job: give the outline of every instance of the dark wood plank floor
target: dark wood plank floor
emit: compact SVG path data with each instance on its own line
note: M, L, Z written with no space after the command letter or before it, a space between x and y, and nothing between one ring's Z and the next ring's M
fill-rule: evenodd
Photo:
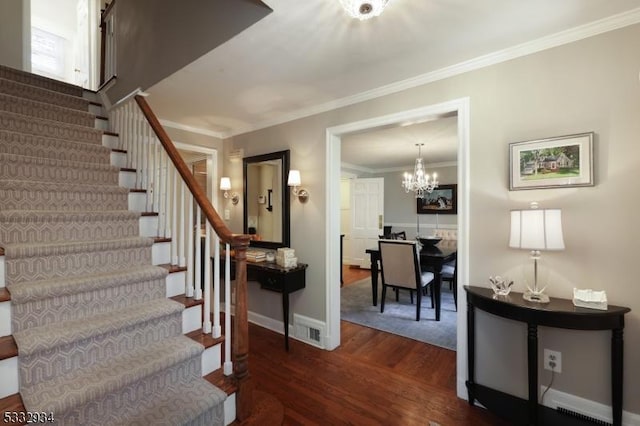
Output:
M457 398L455 393L456 379L455 352L343 321L341 325L341 346L333 351L325 351L291 339L288 354L283 348L281 335L255 325L250 324L250 348L249 365L255 389L278 399L284 407L284 425L443 425L507 425L484 410L469 406L467 402Z
M273 411L284 410L283 425L422 425L507 425L483 409L471 406L456 397L456 356L455 352L343 321L341 325L341 346L333 351L324 351L291 339L289 352L284 351L281 335L250 323L250 372L257 392L277 398L281 407L274 407ZM345 286L370 276L370 270L343 266L343 277ZM264 418L258 415L248 423L266 425ZM274 425L281 422L272 420Z

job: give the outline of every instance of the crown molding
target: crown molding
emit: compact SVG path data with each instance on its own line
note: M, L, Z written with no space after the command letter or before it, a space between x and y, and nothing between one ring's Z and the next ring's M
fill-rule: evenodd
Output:
M160 123L165 127L168 127L176 129L204 135L214 137L219 139L223 139L227 137L225 132L217 132L210 130L192 126L190 126L163 119L159 119Z
M224 133L224 137L230 137L269 127L363 102L399 92L482 68L497 64L552 48L571 43L607 32L640 23L640 7L618 14L614 15L570 29L465 61L443 68L357 94L299 110L294 113L282 115L276 119L267 120L254 125L242 126L235 130Z
M399 172L403 172L409 170L413 170L415 164L412 164L405 166L386 168L371 168L353 164L345 162L341 162L341 169L346 169L353 170L365 173L373 174L384 173ZM430 163L425 163L425 167L428 168L456 167L458 165L457 161L448 161L450 162Z

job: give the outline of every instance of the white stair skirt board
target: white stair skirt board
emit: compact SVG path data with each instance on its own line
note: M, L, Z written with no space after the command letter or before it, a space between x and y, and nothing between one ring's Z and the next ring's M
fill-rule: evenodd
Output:
M82 98L93 102L101 102L101 100L98 94L98 93L90 91L84 90Z
M18 357L12 357L4 360L0 360L0 377L3 377L0 381L0 398L15 394L19 392L19 388Z
M111 165L121 168L126 167L126 165L127 157L125 153L119 152L111 152L110 157L111 161Z
M12 334L11 323L11 301L6 301L4 302L0 302L0 337L7 336Z
M106 114L102 106L99 106L94 104L90 104L89 107L89 112L92 114L104 116L106 116Z
M231 424L236 418L236 402L235 393L228 396L224 403L224 420L225 426Z
M136 192L130 192L128 195L128 209L131 211L142 212L146 211L146 193Z
M218 344L208 348L203 352L201 360L202 360L201 367L202 365L202 375L204 376L217 370L221 368L221 344Z
M120 149L120 144L119 139L117 136L109 135L104 134L102 137L102 145L109 148L114 149Z
M185 334L193 331L202 328L202 305L196 305L191 307L184 310L182 314L182 328L183 334Z
M158 232L158 216L141 216L139 220L139 224L140 236L147 237L152 237L157 236Z
M96 118L95 121L94 127L97 129L108 131L109 129L109 124L108 120L100 118Z
M136 181L136 174L135 172L127 171L120 171L119 174L119 186L122 187L130 189L135 189Z
M152 249L152 264L155 265L171 264L171 246L169 242L162 242L153 244Z
M186 273L184 270L179 272L174 272L169 274L166 279L166 297L170 298L171 297L183 294L185 293Z
M5 281L5 261L4 256L0 256L0 288L4 288L6 286Z

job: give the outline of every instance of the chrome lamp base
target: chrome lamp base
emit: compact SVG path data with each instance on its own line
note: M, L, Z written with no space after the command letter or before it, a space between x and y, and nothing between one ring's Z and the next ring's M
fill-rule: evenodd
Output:
M540 303L549 303L549 297L543 293L546 288L538 289L537 278L538 273L537 262L540 257L540 251L536 250L532 250L531 256L534 261L534 288L527 287L527 291L523 295L523 299L531 302Z

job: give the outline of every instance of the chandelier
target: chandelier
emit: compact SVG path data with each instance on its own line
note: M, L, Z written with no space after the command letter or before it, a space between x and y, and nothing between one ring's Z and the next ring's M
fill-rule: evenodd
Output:
M386 6L389 0L339 0L342 6L351 17L361 20L365 20L380 15Z
M428 194L438 187L437 174L435 173L431 176L425 173L423 161L421 155L421 146L425 145L421 143L422 144L417 144L419 152L415 162L414 172L413 175L407 172L404 173L402 185L406 192L414 191L416 198L424 198Z

